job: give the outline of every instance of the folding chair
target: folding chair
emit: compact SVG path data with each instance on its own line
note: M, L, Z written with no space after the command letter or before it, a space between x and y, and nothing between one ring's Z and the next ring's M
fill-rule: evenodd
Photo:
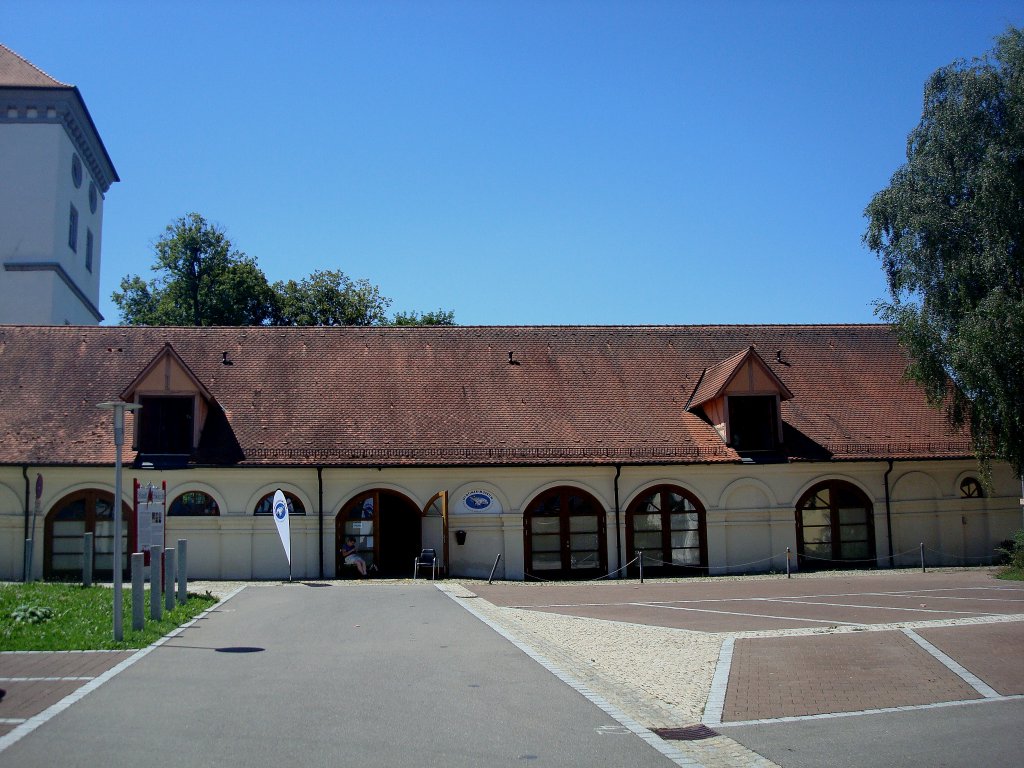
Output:
M414 570L413 579L416 581L420 568L429 568L431 572L431 580L435 580L437 572L439 568L439 564L435 549L430 548L428 549L423 549L419 555L414 559Z

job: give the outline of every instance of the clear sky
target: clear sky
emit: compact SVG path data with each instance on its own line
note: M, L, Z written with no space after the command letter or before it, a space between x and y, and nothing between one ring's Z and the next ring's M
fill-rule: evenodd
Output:
M956 59L983 55L1008 25L1024 26L1021 0L752 2L563 0L372 2L263 1L143 2L1 0L0 41L54 77L78 85L121 178L105 198L100 309L109 325L119 320L110 295L126 273L152 277L153 243L171 221L193 210L225 228L235 247L255 257L270 280L301 278L318 269L336 269L377 284L398 311L452 309L459 324L645 324L873 322L872 302L886 293L879 262L861 243L864 207L904 159L906 136L920 117L923 82L932 71Z

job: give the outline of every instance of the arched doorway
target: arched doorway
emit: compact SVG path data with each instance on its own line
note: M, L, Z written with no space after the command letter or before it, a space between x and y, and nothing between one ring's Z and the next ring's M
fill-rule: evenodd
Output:
M708 566L705 510L697 498L683 489L673 485L660 485L646 490L638 496L628 508L626 518L626 534L627 560L631 562L637 554L642 554L645 574L669 576L706 575ZM639 564L629 565L628 573L632 576L639 575Z
M593 578L607 573L607 556L605 511L596 499L580 489L564 486L546 491L531 502L524 514L525 558L525 572L526 576L548 580Z
M87 489L70 494L57 502L46 517L44 536L44 578L56 580L81 580L84 561L83 535L88 532L94 534L93 545L94 554L93 575L98 580L112 580L114 543L113 494L95 489ZM122 504L121 549L122 574L125 579L129 577L130 561L128 555L128 543L131 539L134 523L129 504Z
M421 511L405 496L397 492L384 489L375 489L363 493L350 500L336 517L335 532L335 573L340 575L344 567L340 554L341 547L347 537L352 536L361 555L369 566L376 565L381 576L408 577L412 575L414 559L421 551Z
M873 567L876 563L875 542L872 503L862 491L850 483L838 480L832 480L816 484L802 496L796 508L797 546L800 568L807 569L841 567Z

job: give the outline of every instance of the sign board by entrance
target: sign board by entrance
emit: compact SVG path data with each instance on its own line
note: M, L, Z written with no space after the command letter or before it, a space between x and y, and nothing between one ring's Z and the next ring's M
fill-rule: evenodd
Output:
M147 554L154 548L164 548L164 533L166 509L166 488L164 483L159 487L155 487L151 483L144 486L135 481L136 532L137 550Z

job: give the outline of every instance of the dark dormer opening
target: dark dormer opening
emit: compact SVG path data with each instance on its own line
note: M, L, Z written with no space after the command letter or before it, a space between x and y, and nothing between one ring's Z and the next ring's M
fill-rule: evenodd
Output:
M747 396L728 396L728 420L731 447L739 453L766 451L775 451L779 446L779 424L777 408L777 397L773 395Z
M139 403L143 406L138 415L138 429L137 448L140 453L147 455L179 455L187 457L193 453L195 402L195 396L139 396Z

